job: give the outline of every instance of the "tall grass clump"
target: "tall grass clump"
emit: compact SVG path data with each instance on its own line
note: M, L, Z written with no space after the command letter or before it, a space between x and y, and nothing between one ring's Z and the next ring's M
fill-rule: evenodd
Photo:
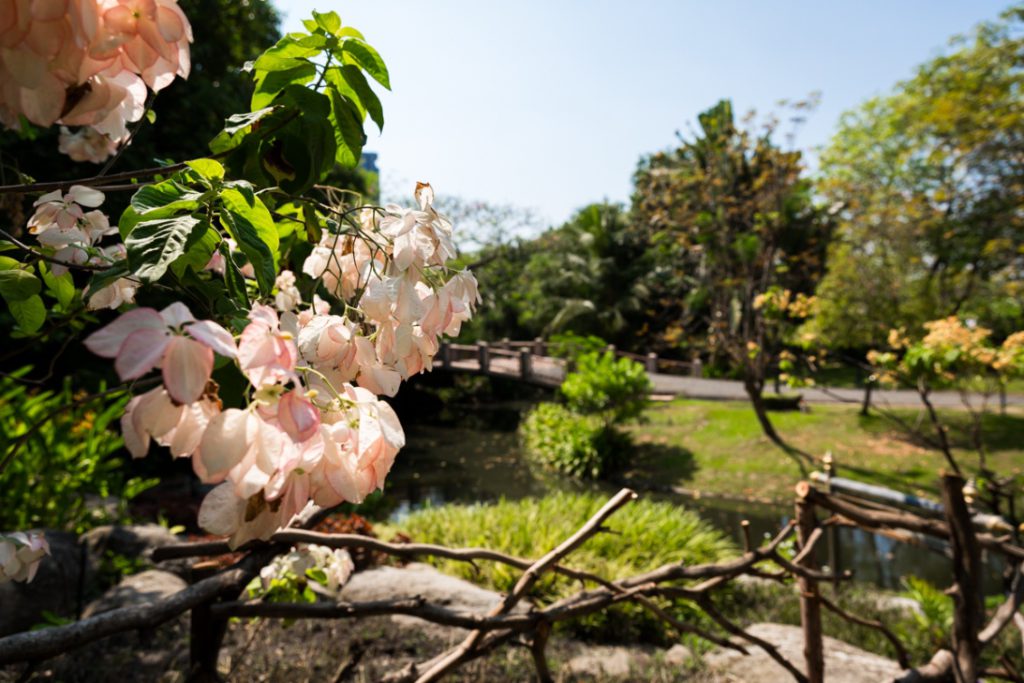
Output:
M450 505L416 511L397 526L417 542L435 543L453 547L484 547L522 558L538 559L572 534L602 507L607 498L592 494L551 493L541 498L468 505ZM621 508L606 524L616 533L600 533L588 540L565 560L566 565L612 579L645 572L672 561L693 564L717 561L737 554L732 543L695 513L669 503L640 500ZM667 642L664 625L634 605L624 605L565 625L573 635L593 640ZM478 562L478 570L466 563L440 559L432 561L440 570L501 592L511 590L522 571L501 564ZM547 573L532 593L540 602L548 602L577 591L580 584ZM688 614L686 606L676 606Z

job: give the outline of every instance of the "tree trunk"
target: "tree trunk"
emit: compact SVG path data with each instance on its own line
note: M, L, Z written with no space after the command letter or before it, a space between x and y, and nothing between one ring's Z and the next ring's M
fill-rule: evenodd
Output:
M981 646L978 636L985 614L982 601L981 582L982 569L980 548L975 535L970 514L963 496L964 479L956 475L944 474L942 478L942 495L946 519L950 529L950 543L953 555L954 584L947 592L952 596L954 603L953 646L955 659L953 672L956 683L975 683L979 677Z
M813 458L808 454L788 444L776 430L769 416L762 397L763 381L751 380L749 378L744 380L744 387L763 432L773 443L793 458L800 468L802 474L806 474L806 464L813 462Z

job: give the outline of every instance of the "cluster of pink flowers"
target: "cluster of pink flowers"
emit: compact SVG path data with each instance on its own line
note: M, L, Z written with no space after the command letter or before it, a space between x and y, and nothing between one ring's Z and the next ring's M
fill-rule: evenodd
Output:
M61 148L74 158L100 162L109 156L113 145L128 138L127 123L138 120L144 114L147 86L155 92L169 85L177 75L188 77L190 66L191 26L175 0L6 0L0 4L0 121L10 128L18 128L22 116L38 126L49 126L56 122L69 126L82 126L94 132L80 133L62 132Z
M476 282L468 272L455 273L445 282L444 263L450 255L451 226L430 207L429 186L420 187L421 210L409 213L391 209L369 232L375 247L354 280L346 315L332 315L329 304L318 297L304 311L294 275L286 270L277 277L276 307L255 303L237 342L231 333L211 320L196 321L185 305L176 302L162 311L137 307L88 337L85 345L98 355L115 360L115 368L122 380L135 380L159 367L163 384L131 400L121 421L126 445L135 458L145 456L152 440L169 448L174 457L189 457L202 482L220 484L207 495L200 510L199 525L213 533L229 536L234 547L254 538L267 538L310 505L329 507L345 501L357 503L381 487L405 438L396 414L378 395L394 395L401 380L429 368L441 334L455 334L477 302ZM247 408L223 408L211 379L215 354L233 360L250 384ZM401 238L413 231L422 233L411 257L398 260ZM329 288L348 277L343 259L339 277Z
M394 395L402 380L431 368L441 335L458 336L462 322L469 319L479 299L475 277L467 271L455 273L443 284L437 287L435 275L455 253L451 224L432 207L433 192L429 184L420 183L415 194L419 209L411 210L388 204L383 214L366 208L361 215L361 235L325 235L304 263L303 272L322 281L330 292L346 301L355 301L361 317L320 316L303 327L298 336L301 358L331 382L353 381L377 394Z
M16 532L6 535L0 535L0 584L10 581L29 582L34 578L40 562L44 556L50 553L49 546L43 534L34 532Z
M42 196L34 203L35 211L28 222L27 230L35 235L40 244L52 251L51 272L58 277L65 275L69 266L64 264L107 266L126 258L126 250L121 242L103 247L98 244L104 237L118 233L116 226L111 226L107 216L96 208L104 202L103 192L76 184L65 193L57 190ZM106 308L115 309L134 300L137 283L126 278L121 278L92 294L88 301L88 308L95 310Z

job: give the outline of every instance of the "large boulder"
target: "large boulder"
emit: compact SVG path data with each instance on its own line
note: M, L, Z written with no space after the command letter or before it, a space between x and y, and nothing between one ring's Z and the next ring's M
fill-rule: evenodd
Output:
M823 646L825 670L828 683L876 683L895 680L903 671L896 662L860 649L834 638L825 637ZM743 642L750 655L745 655L736 651L722 648L714 650L704 656L704 662L710 672L712 681L743 681L747 683L773 683L792 679L789 674L760 648L734 638L735 642ZM803 635L800 627L768 623L750 625L748 632L776 646L780 654L806 673L803 651Z
M110 585L111 580L108 575L111 570L112 558L119 556L140 562L144 566L150 566L153 551L157 548L181 541L166 528L156 524L124 526L106 525L97 527L83 534L80 540L86 551L85 585L87 595L95 596ZM160 568L186 578L189 564L188 559L161 563Z
M446 607L454 611L484 614L501 602L501 595L458 578L445 574L427 564L413 563L403 567L384 566L354 574L339 594L341 600L353 602L404 599L421 597L428 603ZM436 638L449 639L460 637L465 632L461 629L433 624L410 616L394 615L389 620L398 627ZM520 612L530 609L528 604L520 603L513 611Z
M50 555L43 558L33 581L28 583L8 582L0 585L0 636L21 632L46 621L45 611L58 617L75 619L79 608L79 594L82 578L83 556L75 534L56 531L46 531L45 535L50 548Z
M151 604L185 589L188 585L184 580L172 573L160 570L148 570L124 578L119 584L109 589L99 598L91 602L83 611L82 618L86 618L118 608Z

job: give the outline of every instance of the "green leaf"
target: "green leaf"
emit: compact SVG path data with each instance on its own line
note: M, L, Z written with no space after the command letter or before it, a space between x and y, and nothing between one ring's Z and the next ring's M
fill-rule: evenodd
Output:
M345 64L352 64L360 67L385 88L390 90L389 74L383 60L377 51L359 38L349 38L342 43L340 60Z
M209 227L204 221L190 215L182 215L172 217L143 221L137 224L125 240L131 272L145 282L154 282L164 275L168 266L185 252L185 245L194 231L204 231Z
M363 129L359 112L354 104L348 99L341 96L335 89L330 89L332 109L330 118L336 147L335 154L335 160L343 166L351 168L356 166L359 162L366 137Z
M223 179L225 175L225 170L222 164L213 159L205 158L201 158L186 162L189 167L198 173L204 178L209 179Z
M54 275L49 268L40 263L40 272L47 289L50 293L65 310L69 308L75 297L76 291L72 276L69 271L58 277Z
M260 199L253 196L251 204L243 194L236 189L226 189L221 192L220 196L224 209L220 214L224 223L241 250L253 265L257 281L262 295L266 296L271 293L276 277L276 263L279 240L277 231L270 213Z
M140 188L131 199L130 205L139 215L158 209L172 208L176 210L194 210L198 205L198 200L202 195L182 185L174 180L165 180L165 181Z
M221 241L217 248L224 260L225 265L224 278L229 294L246 310L250 308L250 303L247 291L245 280L236 264L235 263L227 242Z
M198 228L190 234L184 248L184 254L171 264L171 269L179 278L183 276L186 270L190 268L197 273L202 271L209 262L220 240L218 233L205 223L203 229Z
M5 240L0 240L0 252L15 250L19 249L19 247L13 243L9 241Z
M12 315L23 332L27 334L33 334L41 328L46 318L46 308L41 298L37 294L27 298L18 300L5 299Z
M334 35L341 27L341 20L337 12L331 11L324 13L320 13L314 10L313 15L317 25L322 28L328 33Z
M28 271L16 269L0 270L0 294L9 302L17 300L25 300L41 292L42 284L36 276Z
M21 268L23 264L19 261L13 258L9 257L0 256L0 270L4 270L15 269Z
M313 80L316 74L316 67L313 63L304 62L289 69L277 71L258 72L255 88L251 101L251 108L255 110L270 105L281 92L290 85L303 85Z
M151 124L155 124L157 116L155 111L152 109L147 109L145 115L146 120Z
M371 88L362 72L358 67L350 65L339 67L330 67L325 74L325 79L328 84L353 102L359 110L361 120L368 114L381 131L384 124L383 110L380 100Z
M252 126L279 108L271 106L246 113L232 115L225 120L225 125L222 131L209 142L210 151L216 154L222 154L239 146L252 131Z

